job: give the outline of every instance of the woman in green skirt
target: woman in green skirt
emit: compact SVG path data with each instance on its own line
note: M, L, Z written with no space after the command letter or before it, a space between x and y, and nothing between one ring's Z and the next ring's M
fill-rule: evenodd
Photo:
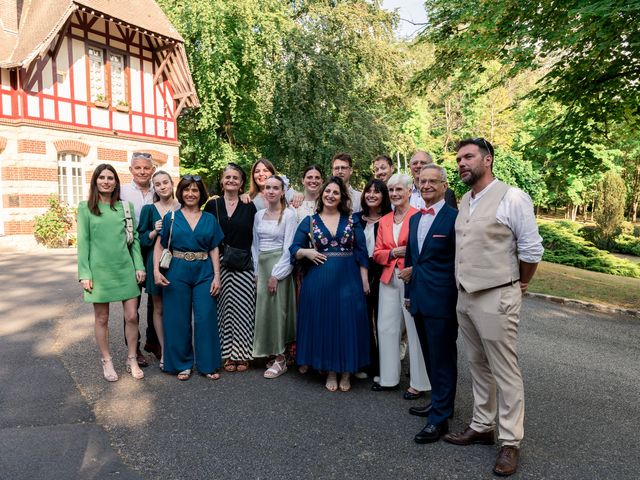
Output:
M285 352L287 345L295 341L295 290L293 280L291 276L292 268L289 251L297 226L296 212L286 206L284 181L278 176L274 175L267 179L263 192L266 208L258 211L254 219L252 253L257 284L256 318L254 338L253 357L271 357L263 377L276 378L287 371Z

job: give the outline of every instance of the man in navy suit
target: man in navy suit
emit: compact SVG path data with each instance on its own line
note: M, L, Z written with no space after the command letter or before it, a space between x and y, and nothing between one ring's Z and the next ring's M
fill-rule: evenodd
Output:
M415 415L428 417L427 425L413 439L418 443L432 443L448 432L448 419L453 416L457 376L457 349L456 344L458 328L456 314L457 288L455 278L455 223L458 211L446 205L444 197L447 190L446 172L442 167L429 163L421 171L419 178L420 191L426 207L410 219L408 241L405 259L405 268L399 276L407 282L405 290L405 302L415 321L428 374L432 386L431 403L423 408L412 407L409 412Z

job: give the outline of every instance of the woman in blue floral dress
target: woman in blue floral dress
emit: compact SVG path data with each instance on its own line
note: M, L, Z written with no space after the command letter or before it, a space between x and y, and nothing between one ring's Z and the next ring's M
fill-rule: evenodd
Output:
M350 388L350 374L357 372L369 363L369 329L365 294L369 293L367 270L368 258L364 234L361 226L353 221L348 194L341 179L333 176L323 185L318 202L318 213L300 223L290 249L292 260L306 261L309 267L301 285L298 309L297 344L297 363L328 372L326 388L331 391L338 390L337 373L341 373L339 389L347 392Z

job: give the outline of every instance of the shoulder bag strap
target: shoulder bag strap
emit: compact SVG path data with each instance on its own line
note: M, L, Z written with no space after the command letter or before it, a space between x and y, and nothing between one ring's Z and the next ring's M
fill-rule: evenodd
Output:
M171 240L172 236L172 232L175 214L175 210L173 209L172 208L171 217L171 221L169 237L168 242L167 249L170 250Z
M127 238L127 245L133 243L133 223L129 203L128 201L121 200L121 202L123 209L125 220L125 231Z

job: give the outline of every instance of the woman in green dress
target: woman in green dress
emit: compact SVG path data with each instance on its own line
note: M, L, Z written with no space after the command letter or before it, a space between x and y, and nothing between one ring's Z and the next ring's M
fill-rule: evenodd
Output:
M114 368L109 349L108 329L109 309L110 302L122 301L126 325L125 332L128 343L127 371L136 379L142 379L144 374L136 362L136 349L138 332L137 301L140 291L138 284L145 280L145 272L137 232L133 223L135 218L132 204L128 201L129 215L125 213L125 205L120 201L120 182L114 167L108 164L100 164L93 173L90 185L89 200L79 203L77 217L78 277L84 291L84 301L94 305L96 343L100 351L104 378L111 382L119 380ZM127 242L127 229L133 242Z

